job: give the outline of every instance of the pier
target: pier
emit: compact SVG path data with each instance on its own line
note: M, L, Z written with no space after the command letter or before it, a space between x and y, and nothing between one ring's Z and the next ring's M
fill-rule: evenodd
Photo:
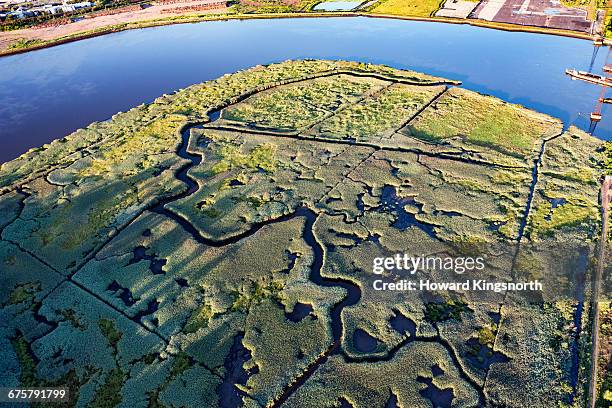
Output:
M590 123L589 133L593 134L597 124L602 118L602 108L604 103L612 103L612 98L606 98L607 87L612 86L612 77L608 75L612 74L612 65L607 63L608 62L612 48L608 48L608 52L605 64L602 68L604 75L595 74L589 71L579 71L575 69L566 69L565 72L572 80L579 80L593 84L602 86L600 94L597 100L595 108L590 115L591 125ZM592 69L596 52L595 50L589 70ZM595 48L597 51L597 43Z

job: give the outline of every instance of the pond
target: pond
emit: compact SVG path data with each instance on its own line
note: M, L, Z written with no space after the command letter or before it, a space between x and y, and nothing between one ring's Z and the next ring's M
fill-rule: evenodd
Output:
M316 5L313 10L317 11L321 10L322 11L349 11L354 9L362 3L359 1L330 1L328 2L323 2Z
M593 59L596 73L604 65L607 48L596 49L589 41L540 34L514 33L462 25L361 17L331 17L327 18L287 19L208 22L127 31L18 55L0 58L0 156L0 163L9 160L32 148L64 136L94 121L106 120L113 114L150 101L161 95L244 68L290 59L313 58L356 60L415 70L462 81L465 88L493 95L558 117L566 123L588 128L588 115L593 110L600 92L599 87L569 79L564 73L566 68L588 69ZM604 118L594 133L601 138L610 139L612 132L612 110L604 108Z

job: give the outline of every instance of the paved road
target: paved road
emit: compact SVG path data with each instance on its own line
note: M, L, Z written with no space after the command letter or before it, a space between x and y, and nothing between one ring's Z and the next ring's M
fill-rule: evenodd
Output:
M601 282L605 265L605 260L608 232L609 209L612 198L610 191L612 187L612 176L606 176L602 184L601 190L602 210L602 234L599 248L597 268L595 278L595 286L593 294L593 321L592 334L593 332L592 345L591 371L589 388L590 402L590 407L594 408L597 400L597 373L599 354L599 302Z

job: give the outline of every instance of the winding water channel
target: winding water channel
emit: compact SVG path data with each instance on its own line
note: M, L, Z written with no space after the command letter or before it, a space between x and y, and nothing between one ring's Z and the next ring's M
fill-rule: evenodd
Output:
M271 407L281 407L332 355L341 354L347 362L363 362L390 361L401 348L412 341L434 342L444 347L463 380L470 384L478 394L479 405L484 403L484 394L481 386L466 373L452 346L438 334L433 336L417 336L415 323L395 310L396 317L390 321L393 328L404 334L403 340L390 349L386 355L379 357L352 358L341 349L344 328L341 315L344 308L357 304L361 298L362 292L358 284L347 279L333 277L326 277L321 274L323 268L325 252L323 246L314 233L314 226L318 218L318 213L306 206L300 206L290 213L255 225L241 233L222 240L212 240L204 237L190 222L174 212L166 208L167 204L189 196L197 192L200 184L188 174L191 169L201 163L202 157L189 149L193 129L212 124L221 116L221 108L208 113L208 122L192 123L185 126L181 131L182 139L176 153L187 162L174 176L186 184L187 189L181 193L164 199L153 206L150 210L172 219L179 224L199 243L209 246L220 247L233 244L252 236L264 227L277 223L284 222L300 217L304 218L303 239L313 252L313 259L310 269L309 279L315 284L325 287L340 287L346 292L344 297L330 309L329 316L332 333L332 341L328 348L286 387L283 392L271 403ZM241 344L243 332L235 338L231 354L225 361L227 373L222 384L217 391L220 396L221 405L226 408L240 407L240 396L245 394L233 385L234 381L246 383L248 376L233 359L240 361L251 357ZM431 379L426 377L420 377L416 380L428 385L422 395L438 405L450 407L453 397L452 389L440 389L433 385ZM137 324L141 324L141 317L153 313L157 307L145 312L133 319ZM238 100L246 98L251 94L244 94ZM134 251L136 258L138 246Z
M588 128L586 117L594 105L600 89L590 85L569 80L562 71L569 66L587 70L592 62L598 73L608 49L595 50L589 41L525 33L510 33L468 26L362 18L331 18L326 19L294 19L203 23L130 31L0 59L0 138L3 148L0 154L0 162L12 159L30 148L49 142L93 121L106 119L114 113L151 100L162 94L250 66L296 58L323 58L356 60L386 64L398 68L407 68L462 81L465 88L487 93L561 118L566 123ZM201 157L188 152L190 130L194 125L183 130L183 139L178 154L189 162L175 175L189 187L185 192L160 202L152 210L178 221L197 241L210 246L224 246L250 236L266 225L299 217L305 217L304 238L315 254L310 279L321 286L341 286L348 295L330 310L333 342L329 349L296 380L274 404L278 407L333 354L338 352L343 330L340 315L343 308L357 303L362 295L359 287L350 281L322 277L323 249L312 231L318 215L309 208L301 207L291 214L255 226L244 233L222 241L207 240L187 221L165 208L165 204L193 194L199 187L188 175L188 169L200 163ZM484 399L480 387L464 373L450 345L438 337L419 337L411 334L388 354L387 360L409 341L434 341L445 347L463 378L478 390L480 402ZM604 119L597 128L596 135L605 139L612 139L612 120L604 113ZM219 116L213 113L210 118L213 122Z
M3 148L0 152L0 162L9 160L28 150L65 135L94 121L105 120L113 114L152 100L162 94L255 65L300 58L346 59L386 64L394 67L411 69L462 81L466 88L493 95L559 117L567 124L572 123L588 129L587 115L594 107L600 88L570 79L563 73L566 68L588 69L593 62L594 72L600 72L608 49L596 50L589 41L539 34L506 32L463 25L356 17L349 18L287 19L208 22L127 31L18 55L0 58L0 136ZM612 120L604 109L604 119L594 133L604 139L612 139Z

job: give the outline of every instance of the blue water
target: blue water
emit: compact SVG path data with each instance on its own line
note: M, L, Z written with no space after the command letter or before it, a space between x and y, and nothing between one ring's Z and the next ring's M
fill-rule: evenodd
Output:
M343 11L352 10L358 6L363 2L360 1L329 1L327 2L323 2L316 5L312 10L320 11L318 10L327 11Z
M127 31L0 59L0 162L12 159L27 150L63 136L94 121L105 120L113 114L152 100L159 95L250 66L300 58L320 58L358 60L411 69L463 81L465 88L493 95L558 117L564 121L588 128L588 113L594 109L601 88L567 78L563 72L567 67L588 70L594 49L589 41L538 34L513 33L462 25L356 17L349 18L289 19L209 22ZM604 106L604 120L598 124L595 134L604 139L612 139L612 120ZM596 72L604 63L608 48L601 48L595 62Z

